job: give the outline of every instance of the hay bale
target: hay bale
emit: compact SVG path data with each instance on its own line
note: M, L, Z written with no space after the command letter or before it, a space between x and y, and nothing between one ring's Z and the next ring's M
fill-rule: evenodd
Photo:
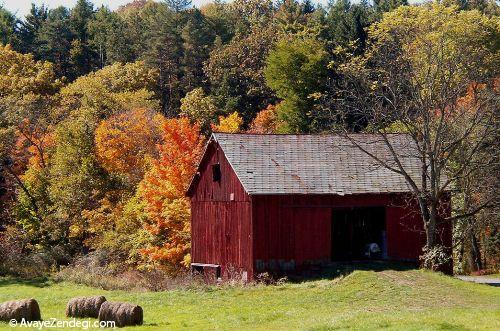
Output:
M5 302L0 304L0 321L9 321L13 319L20 322L24 319L26 321L41 321L41 315L39 305L35 299L25 299L21 300L17 300Z
M78 297L70 299L67 304L66 311L66 317L78 317L83 318L88 317L97 318L99 314L100 307L107 299L103 296L95 296L91 297Z
M133 304L118 302L113 302L105 301L101 306L98 317L99 321L114 321L117 327L120 327L132 325L142 325L143 321L143 311L141 307Z

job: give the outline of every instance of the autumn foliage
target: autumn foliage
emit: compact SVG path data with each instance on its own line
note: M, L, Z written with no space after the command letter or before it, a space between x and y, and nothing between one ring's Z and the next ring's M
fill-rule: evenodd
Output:
M163 125L162 136L162 144L158 146L159 150L159 159L153 163L152 167L146 174L140 186L141 194L145 202L145 209L150 219L150 223L146 225L146 229L154 238L151 245L140 252L154 264L160 263L173 269L178 268L181 263L189 263L190 236L190 207L189 202L185 195L185 191L194 173L203 149L203 140L200 134L200 125L192 125L187 118L167 119Z
M212 124L212 131L216 132L233 133L238 133L241 131L241 127L243 123L243 119L242 118L237 112L233 112L233 113L225 117L223 116L219 116L219 124Z
M102 121L96 130L95 135L96 150L98 158L105 169L111 172L115 172L125 174L135 181L139 181L143 177L146 167L148 158L157 155L157 145L160 141L161 137L160 129L165 120L163 116L145 109L136 109L131 111L119 114Z
M252 122L248 131L250 133L265 134L269 134L276 133L279 128L279 121L277 115L276 106L272 105L268 105L265 109L261 110L256 116Z

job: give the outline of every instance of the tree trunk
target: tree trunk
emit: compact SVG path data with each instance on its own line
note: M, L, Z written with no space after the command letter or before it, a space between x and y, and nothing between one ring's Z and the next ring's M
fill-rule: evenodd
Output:
M471 241L470 252L472 268L471 269L476 271L480 270L484 267L482 265L481 254L478 241L475 234L471 231Z

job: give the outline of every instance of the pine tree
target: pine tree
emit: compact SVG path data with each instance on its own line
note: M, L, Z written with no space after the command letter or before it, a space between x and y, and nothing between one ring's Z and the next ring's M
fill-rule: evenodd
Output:
M189 13L188 20L182 30L183 48L182 69L183 73L182 82L182 90L186 93L194 88L203 86L205 79L203 68L203 63L208 59L210 50L215 38L213 31L208 24L208 23L198 9L195 9Z
M37 41L40 45L39 49L40 55L40 59L52 62L54 64L55 70L58 76L65 76L70 79L75 78L70 60L70 56L71 44L74 38L74 34L70 26L70 14L67 8L61 6L49 11L47 19L43 24L37 37Z
M29 53L33 54L36 58L40 58L40 46L38 36L42 27L44 23L48 17L48 12L47 8L43 4L39 6L32 4L29 15L26 15L25 20L21 22L18 34L19 36L19 43L18 50L23 53Z
M128 32L128 26L125 20L115 12L110 11L108 8L103 6L97 11L88 23L89 42L90 46L94 49L98 56L98 64L101 68L106 65L115 62L134 62L136 58L133 48L134 42Z
M88 24L94 14L93 4L87 0L79 0L75 6L71 11L69 22L76 39L72 42L70 54L73 66L74 76L80 76L85 74L96 68L98 61L98 54L91 47L88 42Z
M16 16L11 13L0 5L0 44L12 44L14 40L16 31L17 21Z
M350 0L337 0L336 2L331 4L327 17L328 30L327 28L328 39L332 41L333 46L347 46L349 42L357 41L357 52L361 54L366 44L367 35L365 29L371 24L373 15L373 10L366 1L362 1L358 4L352 4Z

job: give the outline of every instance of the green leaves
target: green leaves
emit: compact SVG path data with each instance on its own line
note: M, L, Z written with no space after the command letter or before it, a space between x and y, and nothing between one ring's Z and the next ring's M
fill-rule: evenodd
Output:
M306 132L311 130L309 115L319 94L323 93L326 86L328 56L323 42L315 38L306 36L293 36L284 38L277 43L276 47L269 55L266 61L267 65L264 71L267 85L272 88L283 101L278 108L278 114L285 122L289 132Z

